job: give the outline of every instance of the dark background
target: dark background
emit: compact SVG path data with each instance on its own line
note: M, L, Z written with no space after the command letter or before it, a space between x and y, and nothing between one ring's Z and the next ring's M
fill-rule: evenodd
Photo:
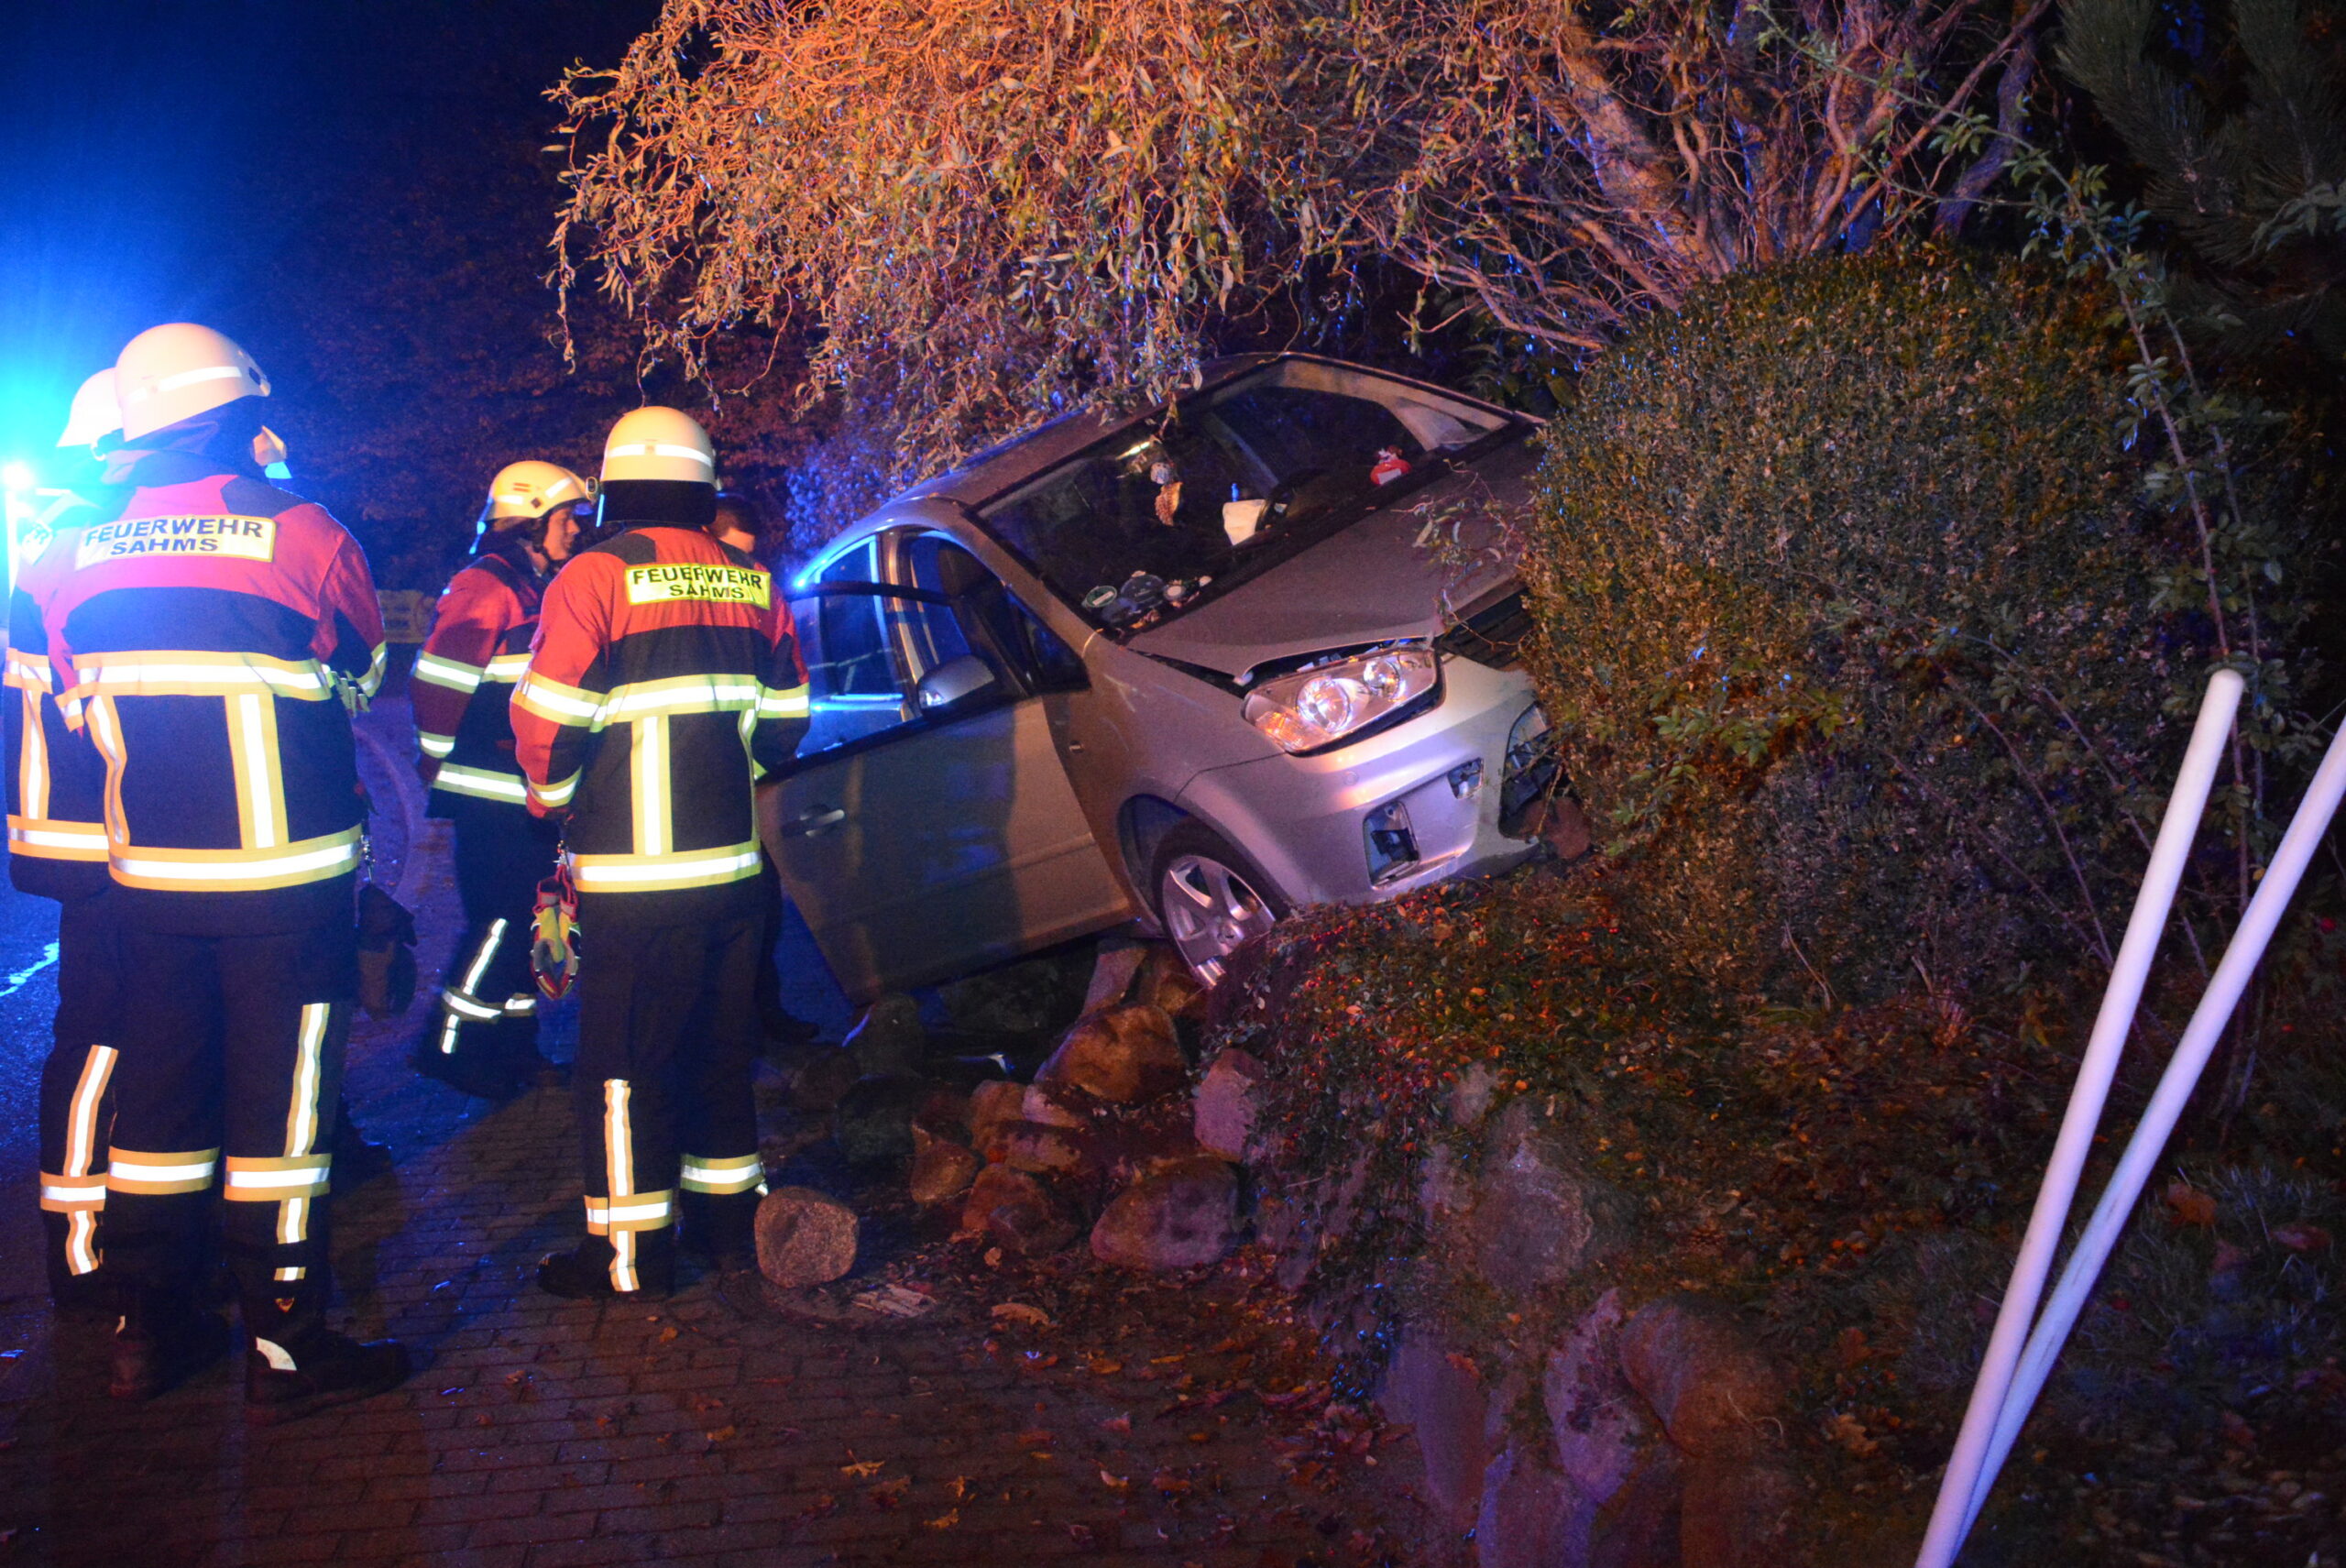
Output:
M658 11L657 0L211 0L170 5L14 0L0 28L0 458L38 458L49 451L72 389L147 325L186 318L224 329L255 355L276 387L269 419L291 445L296 488L323 501L363 538L383 587L436 588L462 552L489 475L507 460L544 455L592 473L609 421L642 400L702 401L658 367L639 367L631 334L590 302L582 323L580 368L565 372L547 273L565 153L548 150L558 117L543 93L574 60L609 65ZM762 488L779 486L772 433L737 442L729 478Z

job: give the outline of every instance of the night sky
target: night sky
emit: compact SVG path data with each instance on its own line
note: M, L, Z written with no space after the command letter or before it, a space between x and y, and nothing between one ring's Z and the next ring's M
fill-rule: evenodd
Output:
M385 586L436 587L490 470L514 456L547 455L590 465L608 420L641 395L612 379L565 382L550 334L554 297L542 287L563 158L544 151L556 116L541 94L574 60L610 64L659 9L654 0L203 0L200 3L100 5L82 0L14 0L0 90L0 458L37 457L50 447L72 389L143 327L176 318L204 321L240 339L277 383L270 420L291 442L298 488L324 501L363 537Z

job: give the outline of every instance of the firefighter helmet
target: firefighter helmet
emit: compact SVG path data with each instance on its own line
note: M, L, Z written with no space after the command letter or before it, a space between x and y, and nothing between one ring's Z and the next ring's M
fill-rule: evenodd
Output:
M115 391L116 373L111 365L89 376L73 395L65 426L55 444L59 448L92 446L102 438L122 430L124 420Z
M714 451L708 436L697 422L679 411L652 405L630 411L617 421L606 443L601 477L604 482L641 480L677 481L716 486Z
M116 389L120 398L125 439L133 440L247 397L267 397L271 389L267 377L242 348L217 331L193 323L173 323L148 329L132 339L122 350L115 366Z
M507 465L493 477L481 520L484 531L494 531L500 521L515 526L541 519L555 507L586 502L592 499L590 488L580 477L561 465L541 460L523 460Z

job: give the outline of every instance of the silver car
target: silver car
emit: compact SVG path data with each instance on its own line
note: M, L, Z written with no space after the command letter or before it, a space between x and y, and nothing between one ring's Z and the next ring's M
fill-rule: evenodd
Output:
M1219 362L1173 408L1127 419L1072 415L997 447L889 501L829 544L789 588L813 686L813 728L793 768L761 790L761 829L787 888L842 986L854 997L937 981L1135 919L1168 938L1209 985L1235 947L1302 905L1376 900L1446 878L1503 870L1531 854L1557 772L1517 648L1528 629L1518 585L1489 547L1496 518L1525 503L1532 420L1420 381L1314 356L1280 354Z

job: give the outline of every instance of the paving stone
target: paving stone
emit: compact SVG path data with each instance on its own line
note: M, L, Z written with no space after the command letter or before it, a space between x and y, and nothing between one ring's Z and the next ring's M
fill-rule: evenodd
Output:
M405 1054L429 1016L430 985L405 1019L356 1022L345 1087L359 1124L395 1153L394 1172L336 1197L334 1239L343 1321L411 1343L420 1370L392 1394L263 1433L242 1426L238 1381L216 1367L147 1406L123 1409L104 1395L102 1353L53 1337L37 1299L0 1297L1 1397L0 1528L14 1528L10 1563L436 1563L468 1568L586 1568L604 1563L756 1563L761 1568L873 1568L893 1563L1068 1562L1236 1568L1266 1562L1350 1562L1314 1525L1332 1509L1365 1523L1379 1507L1420 1517L1379 1470L1340 1504L1299 1491L1267 1448L1268 1426L1154 1420L1176 1379L1138 1381L1155 1350L1020 1340L1013 1346L980 1308L857 1333L733 1311L700 1279L665 1303L560 1303L533 1292L536 1258L577 1238L576 1144L566 1091L540 1088L493 1110L412 1075ZM412 879L426 980L437 973L459 925L443 828L416 836ZM411 751L402 702L385 701L363 719L397 756ZM548 1049L565 1058L575 1035L575 1003L549 1009ZM1160 1467L1199 1476L1195 1494L1168 1499L1148 1486ZM1053 1460L1032 1461L1016 1438L1035 1430L1053 1432ZM869 1499L879 1478L912 1481L893 1509ZM1114 1377L1087 1372L1080 1350L1133 1363ZM1070 1354L1049 1369L1025 1359L1042 1345ZM873 1458L885 1467L869 1481L841 1469ZM1159 1327L1134 1310L1131 1346ZM1121 1494L1098 1480L1102 1468L1131 1479ZM1111 1437L1101 1424L1128 1415L1132 1431Z

